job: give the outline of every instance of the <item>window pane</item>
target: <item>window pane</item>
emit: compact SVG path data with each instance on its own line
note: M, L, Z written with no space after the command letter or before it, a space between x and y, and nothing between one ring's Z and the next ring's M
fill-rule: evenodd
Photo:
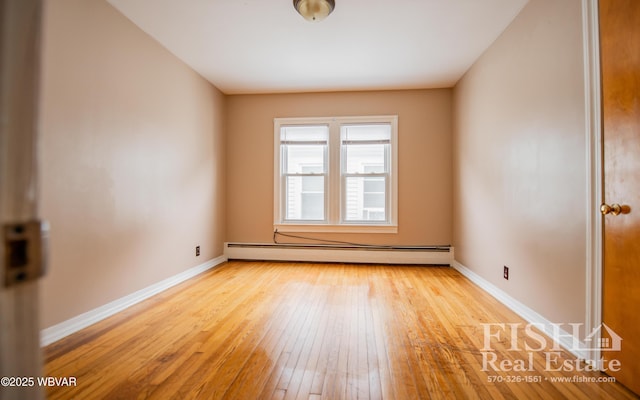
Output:
M366 193L365 191L363 198L363 208L368 209L376 208L380 209L384 209L385 200L384 193Z
M385 191L385 182L384 178L380 177L381 178L365 178L364 181L364 192L366 193L377 192L384 193Z
M301 220L324 220L324 197L322 193L302 193L302 201Z
M346 206L344 219L347 221L384 221L387 219L385 210L386 202L386 195L385 191L386 185L386 177L347 177L345 183L345 204Z
M324 176L290 176L286 178L286 201L285 220L324 220Z
M343 150L346 163L344 171L348 173L385 172L386 172L386 159L385 155L388 144L370 144L368 145L344 145Z
M302 193L308 192L324 193L324 176L301 176L302 182Z
M324 173L325 169L324 165L325 153L325 145L282 145L286 148L284 152L286 154L284 170L285 173Z

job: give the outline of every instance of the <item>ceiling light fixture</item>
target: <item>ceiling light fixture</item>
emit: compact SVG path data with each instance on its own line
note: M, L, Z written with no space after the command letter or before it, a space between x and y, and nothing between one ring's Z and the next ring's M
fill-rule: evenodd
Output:
M304 17L307 21L317 22L327 17L335 8L335 0L293 0L293 4L298 13Z

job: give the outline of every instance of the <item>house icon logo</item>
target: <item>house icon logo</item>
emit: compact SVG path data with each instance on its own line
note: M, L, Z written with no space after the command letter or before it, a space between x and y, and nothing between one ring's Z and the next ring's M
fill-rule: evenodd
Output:
M603 323L592 331L584 340L584 345L586 347L580 350L621 351L621 344L623 339L612 329Z

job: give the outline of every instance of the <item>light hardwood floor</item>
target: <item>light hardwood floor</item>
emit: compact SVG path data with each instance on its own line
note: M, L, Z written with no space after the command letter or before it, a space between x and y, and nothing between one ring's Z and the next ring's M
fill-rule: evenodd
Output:
M618 383L557 382L553 379L600 378L607 376L596 372L548 371L545 351L531 351L532 370L521 372L494 371L482 358L516 364L523 361L529 369L529 353L524 350L525 341L536 349L540 345L519 328L516 347L522 350L513 352L510 331L490 340L491 352L482 350L485 344L483 323L521 323L524 328L524 321L453 269L444 267L250 262L231 261L45 348L46 375L77 378L77 387L52 387L46 394L53 399L141 399L148 398L171 399L399 399L622 399L635 397ZM575 360L571 355L561 350L552 367L565 360ZM490 332L495 335L498 329L495 325Z

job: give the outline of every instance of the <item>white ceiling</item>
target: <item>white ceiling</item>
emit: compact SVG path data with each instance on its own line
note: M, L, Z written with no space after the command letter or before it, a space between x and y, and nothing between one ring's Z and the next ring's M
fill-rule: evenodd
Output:
M334 12L324 21L313 23L305 20L293 9L292 0L108 0L115 8L226 94L390 89L431 88L452 87L472 64L509 24L529 0L337 0Z

